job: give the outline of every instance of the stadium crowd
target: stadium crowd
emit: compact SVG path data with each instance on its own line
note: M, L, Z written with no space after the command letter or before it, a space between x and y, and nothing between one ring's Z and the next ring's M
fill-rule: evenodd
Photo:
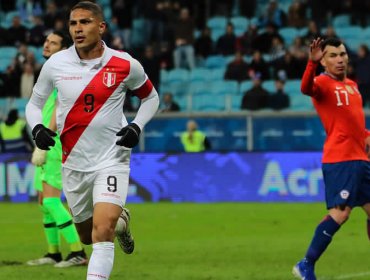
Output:
M307 59L307 48L312 39L318 37L339 37L347 46L351 60L349 76L357 81L364 98L365 105L370 103L370 77L365 74L370 72L369 40L354 42L337 34L336 19L346 18L348 25L365 29L370 21L370 17L366 12L370 6L370 1L349 0L345 1L311 0L259 1L253 0L243 1L215 0L211 1L169 0L97 0L103 9L109 27L103 38L108 45L113 48L127 51L141 62L152 82L162 95L167 92L173 93L175 102L177 97L171 88L166 88L163 73L177 69L187 69L190 73L196 69L209 67L207 62L210 58L223 57L223 62L214 67L222 69L221 79L236 81L240 84L244 81L265 80L279 80L284 81L301 78ZM11 60L2 60L3 68L0 74L0 97L29 98L41 66L44 61L39 51L47 34L52 30L62 30L68 33L68 11L77 0L22 0L12 1L0 0L0 27L0 59L5 56L5 47L17 48ZM135 105L127 100L126 111L135 110ZM254 109L267 108L269 100L260 106L251 105ZM249 108L239 104L244 110ZM299 30L297 34L293 32Z

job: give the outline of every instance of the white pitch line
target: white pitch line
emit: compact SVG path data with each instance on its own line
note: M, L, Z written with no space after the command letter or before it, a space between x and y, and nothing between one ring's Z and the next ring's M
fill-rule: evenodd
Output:
M342 275L337 277L332 277L328 278L326 277L318 279L320 280L334 280L351 279L361 277L368 276L370 275L370 271L366 272L363 272L351 274Z

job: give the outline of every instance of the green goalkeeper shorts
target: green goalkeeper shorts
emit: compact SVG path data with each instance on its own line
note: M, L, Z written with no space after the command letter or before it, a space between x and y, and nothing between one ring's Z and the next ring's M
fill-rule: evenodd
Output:
M47 161L43 166L39 167L35 167L34 186L35 189L41 192L42 192L42 181L44 181L49 185L59 190L62 190L62 183L61 166L61 162L60 160L56 160L52 158L47 158Z

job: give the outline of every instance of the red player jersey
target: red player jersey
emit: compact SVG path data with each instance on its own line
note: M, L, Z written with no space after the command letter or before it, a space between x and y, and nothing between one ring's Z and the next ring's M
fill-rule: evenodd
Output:
M365 127L365 119L361 95L355 82L347 78L342 82L329 75L324 73L315 77L315 72L318 65L310 60L308 63L302 79L301 88L302 93L311 96L313 104L320 118L326 132L326 137L324 145L322 163L333 163L354 160L369 160L365 151L365 139L369 134Z

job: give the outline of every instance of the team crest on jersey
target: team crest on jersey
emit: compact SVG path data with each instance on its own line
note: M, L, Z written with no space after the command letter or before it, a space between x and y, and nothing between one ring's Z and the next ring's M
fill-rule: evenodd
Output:
M340 193L341 198L344 199L348 199L348 198L350 194L348 190L342 190Z
M108 88L114 86L116 82L116 73L110 72L104 72L103 75L103 84L107 86Z
M354 94L354 90L352 86L346 85L345 86L345 87L348 93L353 94Z

